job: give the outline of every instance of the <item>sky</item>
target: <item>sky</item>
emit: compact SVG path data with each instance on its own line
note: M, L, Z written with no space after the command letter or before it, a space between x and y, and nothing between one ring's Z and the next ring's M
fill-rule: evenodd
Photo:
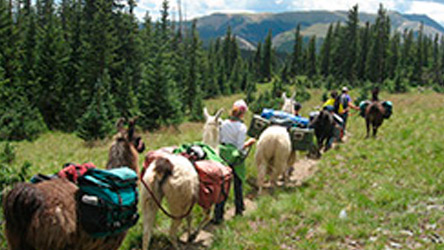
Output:
M432 18L444 27L444 0L180 0L182 3L182 12L188 20L193 18L211 14L216 12L229 13L249 13L272 12L304 11L313 10L327 10L331 11L340 10L347 10L358 3L360 12L376 13L380 3L382 3L386 9L403 13L413 14L425 14ZM158 17L161 8L162 0L138 0L138 7L135 14L141 19L145 16L147 10L155 21ZM173 19L175 15L178 20L177 14L177 0L170 0L170 8Z

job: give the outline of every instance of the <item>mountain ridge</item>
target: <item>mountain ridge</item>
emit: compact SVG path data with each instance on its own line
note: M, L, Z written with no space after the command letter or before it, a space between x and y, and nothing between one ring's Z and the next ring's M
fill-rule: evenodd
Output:
M272 31L273 39L273 44L278 51L289 51L289 45L293 42L295 29L298 23L301 25L301 34L305 37L316 35L318 39L322 40L326 33L330 24L338 22L344 23L347 19L347 11L327 11L317 10L315 11L298 11L275 13L225 13L219 12L209 15L197 18L197 29L202 40L206 42L225 36L228 26L231 27L232 34L237 35L241 48L250 49L256 46L258 42L263 41L270 30ZM431 35L438 33L442 37L444 34L444 27L426 15L414 14L403 14L396 11L388 11L387 13L390 18L392 31L402 32L406 29L412 29L418 32L421 22L424 24L424 34ZM371 13L359 12L359 19L362 25L366 22L374 23L377 15ZM191 22L186 22L187 26L191 25Z

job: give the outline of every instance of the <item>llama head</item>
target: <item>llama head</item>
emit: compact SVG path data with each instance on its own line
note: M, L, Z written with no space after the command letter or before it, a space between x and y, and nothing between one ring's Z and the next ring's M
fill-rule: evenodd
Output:
M294 114L294 104L297 102L294 100L296 93L294 92L290 98L287 97L285 91L282 95L282 100L283 98L284 103L282 107L282 111L292 114Z
M219 144L219 132L221 124L221 120L220 117L222 113L224 110L223 108L219 109L214 116L210 115L208 112L207 108L205 107L203 111L204 113L205 118L205 122L203 134L203 141L206 145L207 144L216 149Z
M143 152L145 148L145 144L142 140L141 136L135 133L135 127L136 121L139 117L134 117L128 121L128 130L124 127L126 120L125 118L121 118L117 121L116 125L118 132L118 133L115 139L118 140L123 140L129 143L137 150L137 152L141 153Z

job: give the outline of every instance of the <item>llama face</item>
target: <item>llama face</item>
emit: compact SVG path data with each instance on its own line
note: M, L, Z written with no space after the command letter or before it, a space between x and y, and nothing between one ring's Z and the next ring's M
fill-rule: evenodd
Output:
M126 120L125 118L120 118L117 123L116 125L118 130L119 131L118 136L124 139L130 143L136 150L138 153L142 153L145 149L145 145L142 139L142 137L135 133L135 125L137 118L138 117L134 117L128 122L129 124L128 129L124 129L124 124Z
M294 99L296 93L294 92L292 96L289 98L287 97L285 91L282 95L282 100L283 98L284 103L282 107L282 111L293 114L294 112L294 106L296 102Z
M214 116L211 116L208 112L207 108L204 108L203 112L206 120L204 127L203 138L203 142L215 148L219 143L219 130L221 125L221 121L220 117L224 109L220 109Z

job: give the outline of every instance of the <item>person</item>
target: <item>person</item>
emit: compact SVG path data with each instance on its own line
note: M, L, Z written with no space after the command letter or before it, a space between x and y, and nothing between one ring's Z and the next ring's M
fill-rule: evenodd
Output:
M235 207L235 215L242 215L245 209L243 199L243 192L242 185L245 180L246 169L244 164L245 150L250 147L257 141L253 138L252 138L245 142L247 130L246 126L242 120L248 109L247 105L244 100L238 100L233 105L229 118L222 123L220 131L220 140L221 144L219 147L220 155L227 163L233 169L234 181ZM218 204L216 204L213 222L215 224L220 224L223 219L225 201Z
M344 110L342 103L340 102L338 94L336 90L332 90L330 94L330 97L322 106L323 109L328 111L332 114L337 125L335 129L334 135L328 143L327 148L330 148L334 140L338 141L336 142L341 142L343 135L343 120L341 114L343 114Z
M300 113L299 113L302 107L302 106L299 102L295 102L294 105L294 115L299 117L301 116Z
M333 110L332 111L337 114L340 115L344 112L344 109L342 103L339 102L338 94L336 90L332 90L330 94L330 98L322 105L323 110L324 109L328 106L332 106Z
M345 85L342 89L342 93L340 97L340 103L342 104L343 108L343 112L340 114L343 120L343 130L345 134L346 128L346 126L350 108L354 109L359 111L361 109L355 105L354 105L350 96L348 93L349 91L347 87Z

